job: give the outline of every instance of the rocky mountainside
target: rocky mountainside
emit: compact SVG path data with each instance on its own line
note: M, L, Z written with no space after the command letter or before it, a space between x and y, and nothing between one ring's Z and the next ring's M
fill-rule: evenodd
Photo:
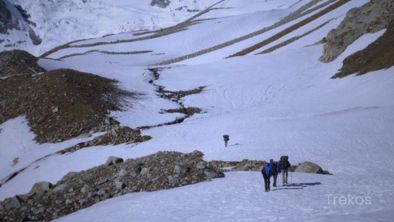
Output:
M320 59L322 62L329 62L335 59L352 43L366 33L374 33L383 29L387 29L389 25L394 19L394 2L391 0L372 0L361 7L350 9L345 18L338 27L329 32L325 39L324 52Z
M270 220L309 221L357 221L386 220L393 217L393 145L394 77L394 34L393 1L380 0L171 0L131 1L79 0L0 0L1 28L5 37L0 54L0 219L6 221L175 221L261 221ZM265 192L261 171L269 159L278 160L285 154L291 163L288 184L280 176L272 192ZM14 44L18 35L29 38L28 27L33 29L44 39L39 46ZM345 207L330 203L330 195L338 199L346 195L372 201L358 205L350 204ZM27 49L6 51L13 48Z
M29 17L23 9L19 6L14 5L7 0L0 0L0 49L7 48L11 49L18 48L23 48L25 49L33 46L41 44L41 39L35 32L32 27L34 27L35 24L29 21L28 18Z
M392 20L388 27L384 27L387 29L384 34L366 48L353 54L348 57L343 61L343 65L339 72L332 77L334 78L339 78L347 76L355 73L359 75L365 74L374 71L383 69L387 69L394 66L394 20Z

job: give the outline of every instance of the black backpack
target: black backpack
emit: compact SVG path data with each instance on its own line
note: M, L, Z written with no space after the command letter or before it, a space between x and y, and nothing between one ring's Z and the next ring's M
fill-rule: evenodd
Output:
M279 165L281 170L285 170L288 169L289 166L290 168L290 164L288 160L288 156L281 156L280 158Z

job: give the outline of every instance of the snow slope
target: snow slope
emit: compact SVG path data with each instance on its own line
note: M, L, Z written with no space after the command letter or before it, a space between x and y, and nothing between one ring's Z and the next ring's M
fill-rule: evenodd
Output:
M192 1L193 0L181 1L172 1L170 5L166 8L152 7L149 0L130 0L126 1L120 0L113 1L99 0L57 0L53 1L41 0L30 1L22 0L9 0L15 4L21 5L31 16L30 20L37 24L34 29L43 40L43 44L37 47L21 47L33 54L38 55L54 47L74 40L98 37L105 35L125 32L157 29L173 25L182 21L190 16L214 3L214 0Z
M374 34L365 35L355 42L336 60L327 64L318 61L323 45L314 43L320 40L333 28L339 24L345 12L368 1L350 1L350 2L309 24L269 44L266 48L301 34L329 20L322 28L286 46L268 54L247 56L223 59L229 55L265 39L296 22L289 23L252 38L194 58L166 66L160 73L159 80L153 81L169 90L188 90L205 85L203 93L183 98L184 105L202 108L205 112L194 116L179 124L148 129L142 132L152 136L152 140L136 145L123 145L87 148L68 155L57 155L40 162L38 168L30 167L0 188L0 199L28 191L35 182L44 180L54 183L70 171L78 171L102 164L109 155L133 158L164 150L188 152L198 149L204 153L207 160L277 159L284 154L289 154L291 163L297 163L307 160L314 161L334 174L333 176L308 175L299 173L292 174L290 187L280 187L274 192L264 193L260 173L228 173L225 178L171 190L148 193L135 193L105 201L58 220L59 221L261 221L289 220L294 221L389 221L394 215L394 178L393 147L394 119L392 114L394 110L394 68L379 71L358 77L352 76L342 79L329 79L340 68L344 58L354 52L364 48L383 34L384 30ZM41 59L40 64L48 70L64 67L76 69L119 80L122 88L144 93L144 97L126 111L112 113L123 125L134 127L163 123L177 118L172 114L158 114L162 108L177 107L175 103L159 98L149 82L153 77L147 69L156 63L202 49L254 31L272 23L301 6L305 1L251 1L261 3L261 9L237 0L227 0L217 7L232 5L230 8L212 11L202 16L218 18L191 26L186 30L169 35L139 41L83 47L65 48L48 56L54 58L95 50L81 55L76 55L59 60ZM88 41L93 42L113 41L126 38L124 34ZM117 52L150 50L154 52L139 54L107 54L99 51ZM222 134L230 134L230 148L223 148ZM346 204L334 203L329 197L346 199ZM353 204L349 202L352 197L364 200L361 204Z
M195 222L202 221L212 222L219 221L240 221L244 222L265 221L377 221L390 221L392 214L392 210L380 210L376 200L381 198L380 194L374 189L355 187L342 183L350 178L320 176L304 174L297 174L291 175L291 186L274 188L272 192L265 194L260 173L228 173L225 178L170 190L147 193L135 193L108 200L89 208L70 215L56 221L143 221L147 222L164 221L180 222L185 221ZM360 204L369 200L358 200L359 204L355 203L346 206L334 205L332 194L357 196L366 193L371 197L371 204L364 205ZM384 193L391 204L394 196L392 192L385 189ZM385 188L378 185L377 188ZM341 213L339 218L337 212Z

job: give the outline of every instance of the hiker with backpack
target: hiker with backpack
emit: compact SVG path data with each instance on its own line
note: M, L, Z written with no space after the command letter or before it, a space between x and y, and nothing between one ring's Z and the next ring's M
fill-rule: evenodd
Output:
M273 160L271 159L269 163L266 163L262 170L261 171L261 172L263 175L265 187L265 192L271 191L270 190L270 177L272 176L272 172Z
M288 156L281 156L279 163L280 169L282 173L283 186L284 185L288 185L288 171L290 167L291 166L289 161L288 160Z
M229 139L229 135L225 134L227 135L223 135L223 138L225 147L229 146L228 145L228 142L230 138Z
M273 185L273 187L276 187L277 185L277 178L279 174L281 171L280 166L278 161L274 161L272 167L272 175L274 180Z

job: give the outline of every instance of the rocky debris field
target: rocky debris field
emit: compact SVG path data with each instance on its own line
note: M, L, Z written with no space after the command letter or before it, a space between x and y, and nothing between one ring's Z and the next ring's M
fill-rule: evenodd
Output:
M25 115L33 132L37 135L36 139L39 143L63 141L87 133L110 130L119 123L109 116L110 112L120 110L126 98L133 99L138 98L135 93L125 91L118 88L115 80L104 78L93 74L67 69L61 69L34 75L30 72L24 73L18 70L32 70L27 66L23 66L27 63L20 62L21 66L25 68L11 69L16 72L9 73L10 77L0 80L0 124L12 118ZM29 64L33 63L34 59L30 57ZM28 61L23 59L19 61Z
M30 75L46 71L38 65L37 62L38 59L29 53L21 50L14 50L12 51L6 51L0 52L0 78L5 78L9 76L20 75Z
M186 154L175 152L161 152L148 156L136 159L131 159L124 162L116 160L111 156L108 163L79 173L71 172L62 178L57 184L53 185L48 182L42 182L35 184L29 193L24 195L18 195L7 199L0 203L0 218L4 221L49 221L87 207L104 200L117 196L132 192L153 191L172 188L200 182L215 178L224 177L224 174L210 163L203 160L203 155L200 151L196 151Z
M146 135L141 135L141 131L137 129L132 129L128 127L120 127L116 125L110 131L105 134L94 139L86 142L83 142L69 148L60 151L57 153L63 154L67 153L74 152L81 149L93 146L106 145L116 145L124 143L130 144L131 143L138 143L146 141L150 139L151 139L151 137Z

